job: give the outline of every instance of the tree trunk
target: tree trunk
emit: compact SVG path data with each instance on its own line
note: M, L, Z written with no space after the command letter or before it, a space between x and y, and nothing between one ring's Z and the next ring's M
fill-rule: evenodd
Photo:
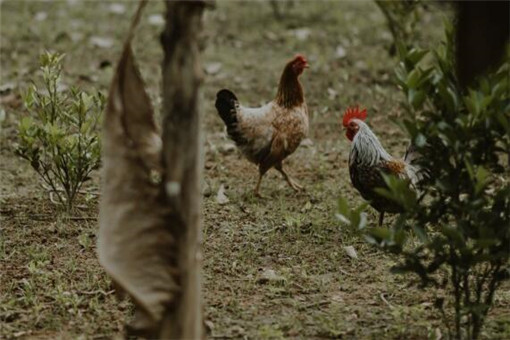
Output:
M201 184L203 161L201 126L201 93L200 89L203 77L199 56L199 37L202 26L202 13L205 6L204 2L194 1L184 1L180 2L166 1L166 27L161 36L161 41L164 52L164 59L162 67L163 77L163 158L165 190L171 205L176 208L183 223L183 228L177 237L179 280L181 291L176 302L175 309L167 311L161 334L162 338L200 339L204 336L203 329L200 270L201 270Z
M198 39L204 2L167 2L167 24L162 36L162 43L165 54L163 65L163 140L158 132L153 115L153 110L131 47L136 27L147 1L142 0L132 22L109 92L108 103L103 122L103 168L102 197L100 206L98 248L99 259L119 293L127 293L135 304L135 316L126 334L155 339L203 339L203 329L200 272L201 203L202 151L200 115L200 88L202 81ZM160 183L154 180L153 172L159 173L163 179Z

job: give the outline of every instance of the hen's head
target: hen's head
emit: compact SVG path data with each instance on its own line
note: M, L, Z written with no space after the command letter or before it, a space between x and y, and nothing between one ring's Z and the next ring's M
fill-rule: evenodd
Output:
M293 72L297 75L299 75L303 73L304 69L309 67L309 65L306 58L302 55L298 53L289 63L289 64Z
M343 125L346 129L346 137L351 141L353 140L360 127L358 121L364 121L367 116L367 111L368 110L364 109L360 111L358 106L352 107L347 108L343 116L343 122L342 120Z

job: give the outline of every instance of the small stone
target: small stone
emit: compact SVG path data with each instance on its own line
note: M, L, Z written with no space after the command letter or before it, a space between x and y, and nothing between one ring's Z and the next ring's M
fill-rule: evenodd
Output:
M216 74L220 71L222 67L222 63L218 62L212 62L205 65L205 70L207 74L212 75Z
M354 247L352 246L344 246L343 248L348 256L354 259L357 259L358 257L357 253Z
M113 45L113 41L111 38L105 37L96 36L92 36L91 38L90 36L90 43L94 46L101 48L111 48Z
M121 4L117 3L113 3L109 6L109 10L111 13L118 14L124 14L126 10L125 6Z
M154 15L150 15L148 19L149 24L153 26L160 26L164 25L165 21L162 15L158 14L152 14Z
M336 49L335 52L335 56L337 59L341 59L345 57L346 55L346 51L343 47L339 45Z
M314 144L312 140L308 138L307 138L303 140L302 140L300 145L306 147L312 147Z
M236 148L235 144L231 143L226 143L222 145L219 148L220 153L224 154L228 154L234 152Z
M257 280L257 283L261 284L272 283L282 283L286 281L286 279L285 278L281 276L276 274L276 272L272 269L266 269L262 271Z
M34 17L35 20L41 22L41 21L45 21L47 19L48 15L46 12L38 12Z
M298 40L303 41L307 39L311 34L311 30L310 29L305 27L306 28L303 28L295 29L293 32L295 36Z
M216 196L216 202L221 205L223 205L229 202L229 200L227 196L225 194L225 188L223 184L221 184Z

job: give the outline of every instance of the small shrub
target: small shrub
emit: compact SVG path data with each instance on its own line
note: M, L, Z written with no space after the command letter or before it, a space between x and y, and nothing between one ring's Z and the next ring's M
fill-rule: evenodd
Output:
M385 17L389 29L393 38L393 42L389 50L390 55L394 56L399 46L410 46L412 41L416 40L418 33L416 30L416 24L418 23L421 10L423 7L420 0L407 0L399 1L375 0L375 2Z
M99 93L91 95L76 88L62 91L60 82L62 69L61 63L64 55L47 52L40 57L42 76L42 85L32 84L22 98L29 114L21 119L19 125L19 144L17 148L17 154L28 161L41 178L48 186L69 213L72 208L74 200L83 183L88 180L91 172L99 167L100 159L100 140L96 130L99 119L104 106L104 97Z
M397 218L392 228L363 229L365 237L372 243L398 256L401 260L394 271L416 273L424 286L446 287L450 297L438 297L435 304L445 321L450 337L456 339L475 339L479 337L484 322L493 302L494 294L504 280L509 279L510 261L510 189L508 159L510 147L510 66L507 58L498 69L479 79L473 88L464 89L459 86L455 72L453 29L446 23L446 41L432 51L414 49L406 50L396 71L397 80L406 97L407 116L401 122L422 155L421 164L430 171L430 177L418 195L395 178L385 178L389 188L379 189L387 196L398 202L400 197L407 197L406 212ZM340 215L355 227L362 227L359 210L352 210L340 203ZM446 273L444 283L440 273ZM449 306L453 313L447 313Z

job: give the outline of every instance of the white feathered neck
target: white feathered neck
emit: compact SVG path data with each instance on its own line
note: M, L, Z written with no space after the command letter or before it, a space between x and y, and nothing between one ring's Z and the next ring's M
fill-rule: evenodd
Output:
M358 119L352 119L358 124L359 128L352 142L351 149L350 164L355 161L359 164L369 166L373 166L382 160L386 161L390 161L394 159L383 147L377 137L365 123Z

